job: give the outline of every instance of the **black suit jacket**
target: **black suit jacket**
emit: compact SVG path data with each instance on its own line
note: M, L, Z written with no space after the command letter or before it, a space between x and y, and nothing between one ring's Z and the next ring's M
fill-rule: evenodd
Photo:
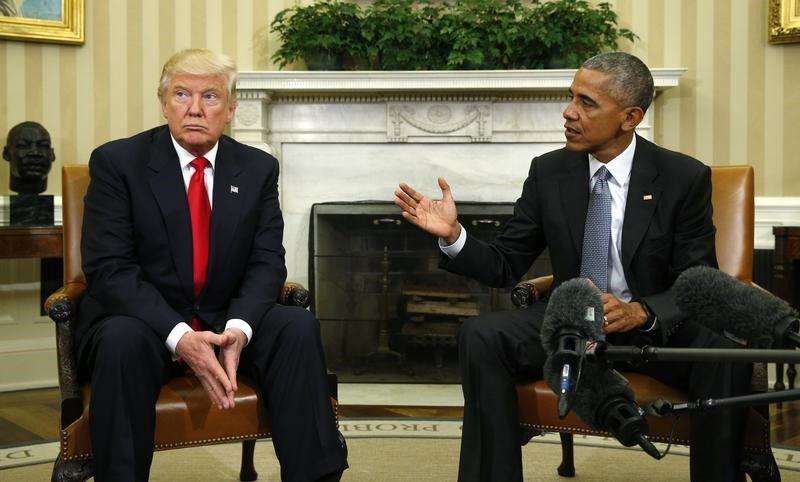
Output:
M656 342L664 343L684 317L675 305L670 290L677 276L686 268L697 265L717 266L715 252L715 230L712 219L710 169L698 161L685 155L665 149L637 136L622 233L622 262L627 283L635 299L642 299L659 318L659 336ZM588 155L563 148L543 155L533 160L520 197L515 204L514 215L494 242L488 245L469 235L462 251L452 260L443 255L441 264L447 270L469 276L491 286L504 287L518 282L545 248L549 248L555 287L567 280L579 276L585 219L589 200Z
M77 334L79 338L97 321L109 315L126 315L144 321L164 340L179 321L190 321L195 314L219 332L229 318L240 318L254 326L275 303L286 276L282 241L283 221L278 198L278 162L274 157L224 136L220 140L215 164L209 262L205 286L198 297L194 295L192 279L192 238L186 190L177 156L167 126L161 126L127 139L110 142L94 150L89 161L90 181L86 197L81 245L82 262L89 289L81 301Z

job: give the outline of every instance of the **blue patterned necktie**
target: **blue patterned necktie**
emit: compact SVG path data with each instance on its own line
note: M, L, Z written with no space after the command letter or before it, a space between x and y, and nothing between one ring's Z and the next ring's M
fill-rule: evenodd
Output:
M611 234L611 197L608 185L608 180L611 176L606 167L602 166L595 174L595 182L591 195L586 218L584 236L580 276L591 279L602 292L607 292L608 286L609 251Z

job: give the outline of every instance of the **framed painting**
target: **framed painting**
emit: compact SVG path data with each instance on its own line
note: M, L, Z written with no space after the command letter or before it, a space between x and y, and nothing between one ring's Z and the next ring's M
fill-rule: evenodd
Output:
M66 44L84 44L84 0L0 0L0 38L12 40L61 43Z
M768 23L768 41L775 44L784 43L800 42L800 0L769 0Z

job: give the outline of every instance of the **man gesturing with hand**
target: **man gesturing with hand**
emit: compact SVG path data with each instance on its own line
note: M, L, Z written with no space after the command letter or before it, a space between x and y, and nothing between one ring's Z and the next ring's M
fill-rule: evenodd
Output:
M439 238L440 267L494 287L509 287L521 279L544 249L549 249L554 288L571 278L587 278L601 291L604 311L603 329L612 344L718 348L737 346L735 342L714 333L682 314L676 307L670 289L681 272L694 265L716 266L715 229L712 220L710 169L694 158L659 147L635 134L654 96L652 75L645 64L630 54L610 51L587 60L576 73L570 88L570 99L563 112L566 146L534 158L509 221L491 243L484 243L459 224L453 193L444 178L437 179L442 200L433 201L404 183L395 192L395 200L406 220ZM459 471L459 481L522 481L522 469L515 383L540 378L546 356L539 337L546 304L536 303L526 309L487 313L465 320L460 330L458 344L464 402L464 414ZM726 409L691 415L692 431L690 470L691 481L736 481L744 479L740 464L746 409ZM751 367L743 363L651 363L638 368L665 383L687 391L691 400L741 395L748 392Z

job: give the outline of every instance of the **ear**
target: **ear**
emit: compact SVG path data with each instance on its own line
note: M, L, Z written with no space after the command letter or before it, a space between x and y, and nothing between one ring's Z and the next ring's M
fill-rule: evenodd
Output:
M166 99L160 97L159 99L162 115L167 120L167 116Z
M233 119L235 115L235 111L237 106L235 99L234 101L229 103L229 106L226 118L227 118L227 120L226 124L230 124Z
M10 162L11 160L9 151L7 146L3 148L3 152L2 156L5 160Z
M623 113L624 116L621 128L626 132L633 131L643 119L644 115L644 111L639 106L635 106L626 108Z

